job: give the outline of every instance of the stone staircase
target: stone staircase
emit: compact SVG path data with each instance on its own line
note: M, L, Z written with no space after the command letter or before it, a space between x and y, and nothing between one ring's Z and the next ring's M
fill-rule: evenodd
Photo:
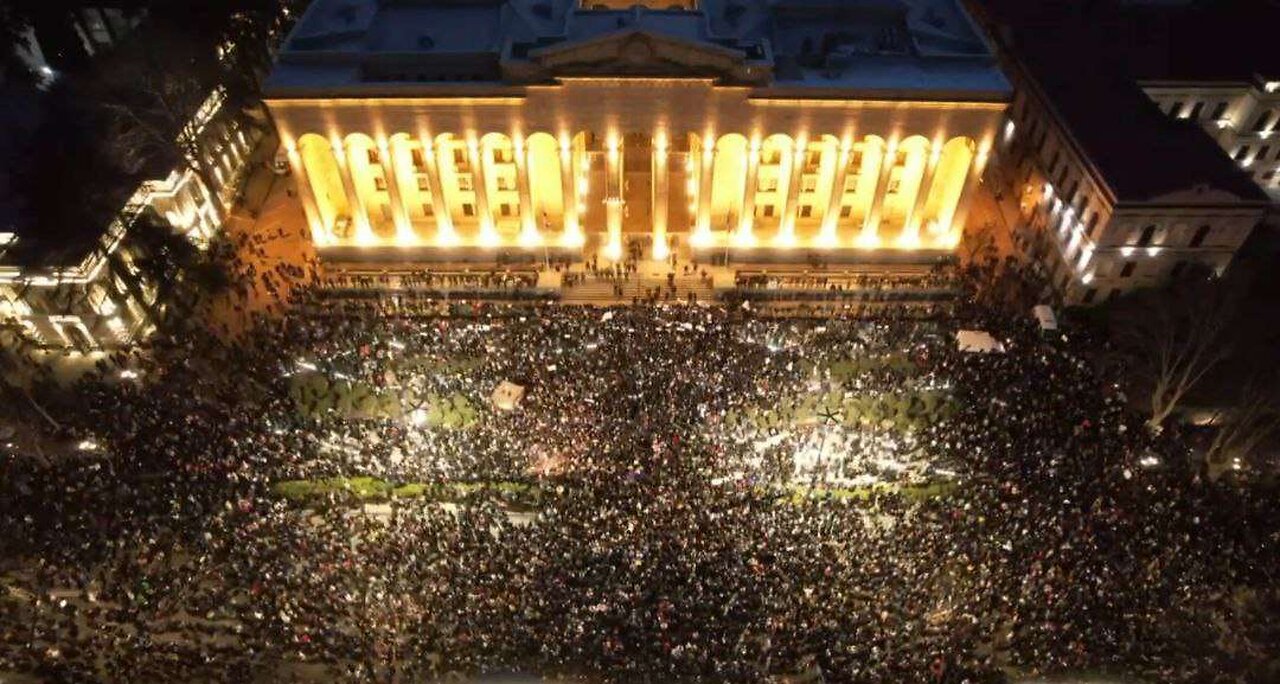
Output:
M633 298L643 299L648 291L660 289L664 295L668 291L666 275L642 271L621 282L622 295L618 296L614 288L616 281L588 276L584 282L561 289L561 303L579 305L606 306L632 303ZM674 281L675 291L670 303L686 303L691 292L699 303L707 303L715 300L714 290L710 284L695 276L677 276ZM667 301L664 296L659 301Z

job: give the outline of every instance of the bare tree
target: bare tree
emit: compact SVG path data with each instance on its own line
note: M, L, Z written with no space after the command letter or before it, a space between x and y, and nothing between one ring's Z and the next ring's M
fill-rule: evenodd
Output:
M130 173L138 173L147 165L175 158L202 182L219 216L225 216L225 207L218 193L211 162L204 148L204 127L210 123L212 113L200 111L215 89L218 78L217 60L197 49L178 32L157 27L138 48L120 57L122 62L111 70L112 77L104 80L99 90L100 104L110 117L109 146L120 164Z
M1150 417L1147 423L1150 428L1159 429L1180 403L1206 376L1230 355L1234 341L1232 325L1235 321L1239 300L1237 283L1209 275L1180 280L1163 289L1140 291L1122 301L1111 312L1112 329L1121 354L1150 394Z
M1205 457L1210 478L1216 479L1224 471L1238 461L1242 461L1250 456L1280 428L1280 389L1274 374L1260 375L1255 374L1244 385L1238 398L1230 408L1218 411L1215 416L1217 431L1207 450Z

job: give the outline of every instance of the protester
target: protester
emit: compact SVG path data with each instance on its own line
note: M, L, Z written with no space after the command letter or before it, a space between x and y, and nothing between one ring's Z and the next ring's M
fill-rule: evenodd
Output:
M80 386L70 419L81 454L48 465L20 457L3 463L0 526L9 595L0 614L0 668L62 681L288 681L291 677L367 681L418 681L451 673L518 671L622 681L760 681L772 675L815 673L838 682L996 682L1006 671L1122 670L1166 681L1249 680L1265 660L1247 650L1256 628L1231 608L1241 589L1275 594L1277 511L1249 490L1201 480L1176 433L1153 437L1070 339L1043 342L1029 324L965 306L927 320L890 306L869 318L798 321L755 319L747 308L641 306L603 310L533 303L428 309L394 317L355 308L320 316L313 301L300 294L291 315L260 324L238 345L199 335L158 350L136 379L122 379L114 366ZM395 486L470 483L449 498L408 493L375 507L339 491L300 501L281 495L281 481L373 477ZM943 397L920 421L901 423L871 407L897 396ZM1005 344L1005 354L966 354L955 349L953 331L966 326L987 329ZM502 380L524 386L525 397L512 412L491 407L490 394ZM820 411L803 408L815 396L836 397Z

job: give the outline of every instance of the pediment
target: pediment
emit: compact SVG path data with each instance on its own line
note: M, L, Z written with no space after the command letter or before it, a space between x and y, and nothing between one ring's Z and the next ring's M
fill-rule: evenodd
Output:
M736 78L743 72L744 52L717 45L681 39L643 30L627 29L586 40L549 46L530 53L530 59L555 75L690 76L721 76Z

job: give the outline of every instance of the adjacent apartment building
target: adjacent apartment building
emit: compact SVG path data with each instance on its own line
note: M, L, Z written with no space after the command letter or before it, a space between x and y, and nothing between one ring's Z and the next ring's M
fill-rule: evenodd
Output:
M1139 87L1128 68L1127 58L1092 29L1082 9L1071 6L1059 17L1041 7L1006 8L999 0L973 3L995 41L1016 93L1000 143L996 167L987 176L998 192L1016 197L1020 210L1015 232L1018 245L1042 267L1058 301L1071 306L1100 303L1132 289L1159 285L1198 264L1221 274L1270 206L1269 196L1196 125L1166 116Z

